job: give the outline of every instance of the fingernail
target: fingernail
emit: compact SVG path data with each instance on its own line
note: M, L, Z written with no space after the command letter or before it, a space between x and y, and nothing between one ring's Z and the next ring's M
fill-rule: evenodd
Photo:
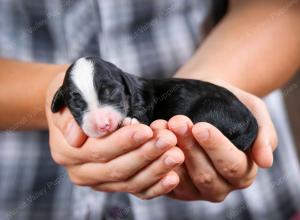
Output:
M179 163L174 159L171 157L167 157L164 161L167 166L172 167L176 165L177 164Z
M66 136L65 137L68 143L72 145L72 144L76 138L76 123L75 121L71 121L67 126L66 132Z
M167 145L167 141L166 143L162 138L160 138L156 141L155 146L160 149L164 149Z
M209 133L208 129L203 129L203 131L199 132L197 136L199 136L197 137L203 141L207 140L209 137Z
M174 185L177 183L177 178L174 176L168 176L164 178L163 181L163 185L167 186Z
M268 144L266 148L266 153L271 156L271 166L273 163L273 150L272 146L268 141L267 145Z
M188 128L187 124L176 128L176 133L181 136L185 135L187 132Z

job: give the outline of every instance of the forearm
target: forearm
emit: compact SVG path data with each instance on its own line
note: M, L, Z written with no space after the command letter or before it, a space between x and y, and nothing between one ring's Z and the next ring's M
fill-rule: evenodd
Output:
M10 60L0 59L0 107L0 130L10 130L33 129L47 129L47 124L44 110L45 100L45 94L49 83L57 73L65 71L67 67L66 65L55 65L36 63L28 63Z
M300 61L300 28L299 24L300 14L299 3L294 1L264 1L252 0L250 1L236 1L232 4L226 16L208 37L201 47L197 51L187 64L178 71L177 76L182 77L208 80L215 79L223 80L254 94L262 96L275 89L283 85L296 71L299 67Z

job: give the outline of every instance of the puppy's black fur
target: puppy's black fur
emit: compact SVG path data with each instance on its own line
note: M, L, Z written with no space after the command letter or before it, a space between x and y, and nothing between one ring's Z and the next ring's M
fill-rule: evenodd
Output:
M210 123L216 127L236 146L241 150L245 151L251 146L257 136L258 128L257 122L251 113L231 92L224 88L207 82L196 80L172 78L164 79L147 79L129 74L124 72L112 64L96 57L88 57L87 59L93 63L95 72L94 75L94 85L101 103L113 106L128 117L135 118L141 122L148 125L153 121L157 119L163 119L168 120L175 115L185 115L191 119L194 123L199 122L206 122ZM52 111L56 112L66 104L80 126L82 120L82 116L86 110L87 104L73 84L70 75L72 69L72 65L67 72L63 85L56 94L53 100L52 107Z

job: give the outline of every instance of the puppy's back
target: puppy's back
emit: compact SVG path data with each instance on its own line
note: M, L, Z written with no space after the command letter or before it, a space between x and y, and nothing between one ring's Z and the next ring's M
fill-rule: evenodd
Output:
M160 82L154 82L154 87L160 97L165 97L165 99L161 99L156 105L154 112L155 119L162 118L166 120L170 119L172 116L180 114L189 117L194 123L201 122L208 122L216 127L237 147L242 150L247 150L253 143L256 137L258 130L257 122L253 115L243 103L239 101L237 97L225 88L203 81L183 79L168 79L159 86Z

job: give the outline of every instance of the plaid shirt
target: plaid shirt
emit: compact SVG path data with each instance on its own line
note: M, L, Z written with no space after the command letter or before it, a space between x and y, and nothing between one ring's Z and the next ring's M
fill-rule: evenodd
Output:
M54 164L50 156L47 132L42 131L28 132L14 132L18 125L0 133L0 219L44 220L51 219L59 220L74 219L115 219L162 220L230 219L281 220L290 218L300 207L300 176L299 167L280 92L276 92L265 99L279 134L279 146L275 153L274 164L271 169L259 170L255 183L248 189L232 192L223 203L216 204L204 201L184 202L161 197L146 202L125 193L103 193L95 192L86 187L77 187L71 184L64 169ZM82 1L75 0L0 0L0 57L56 63L72 62L78 57L90 55L99 55L132 73L155 77L169 77L190 57L204 37L205 32L198 32L214 11L214 6L210 0L89 0ZM25 116L20 124L28 122L35 114Z

